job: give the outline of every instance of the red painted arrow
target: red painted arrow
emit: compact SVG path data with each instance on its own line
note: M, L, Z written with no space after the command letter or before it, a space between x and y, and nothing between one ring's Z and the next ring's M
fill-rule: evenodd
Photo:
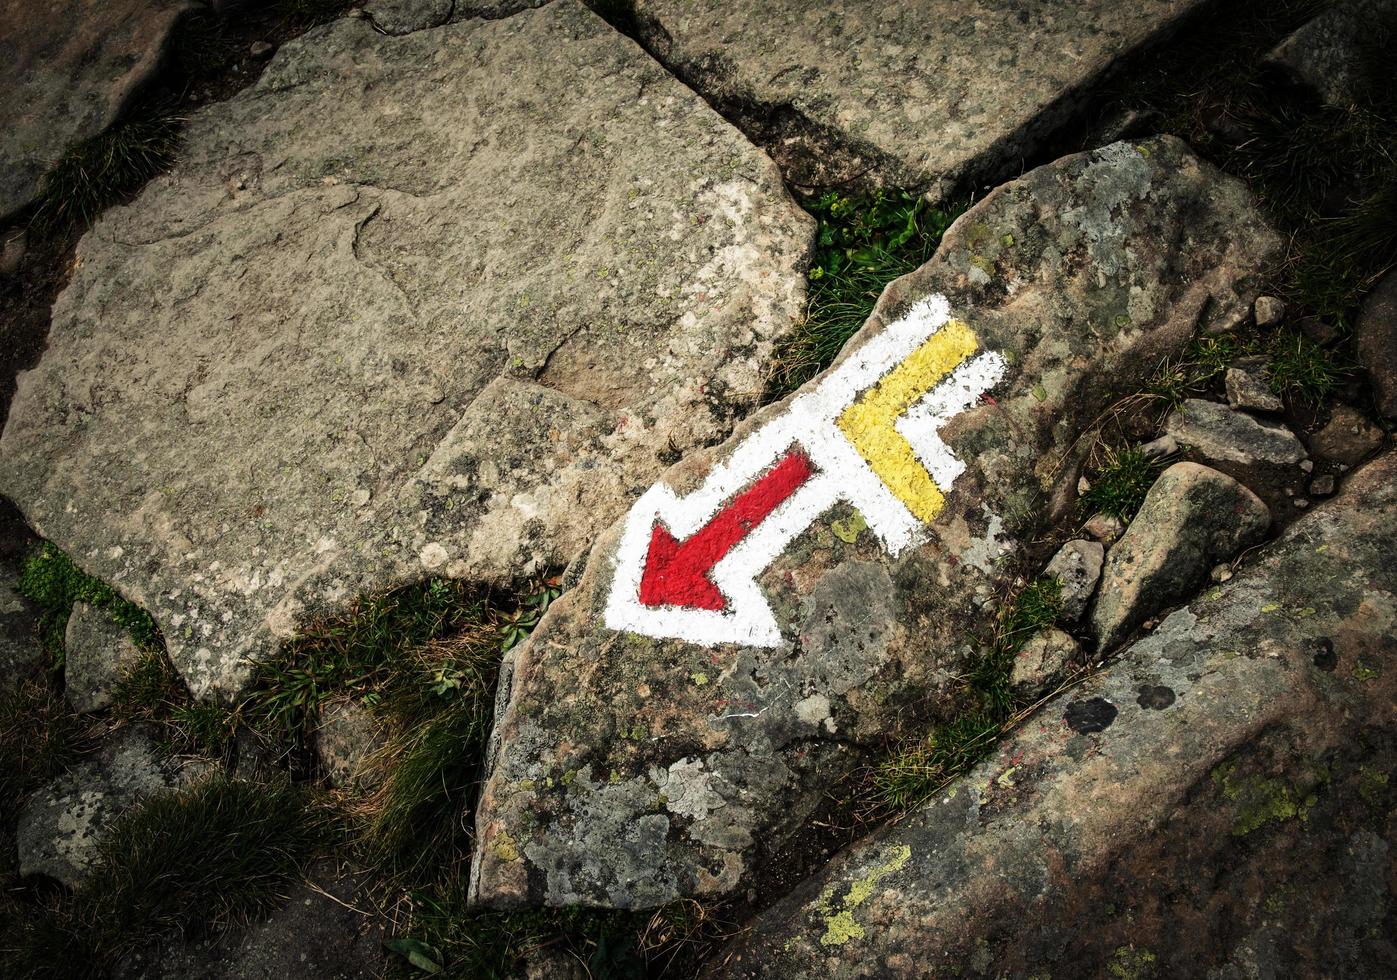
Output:
M640 603L649 606L666 605L720 611L726 607L726 600L709 576L712 569L728 552L812 476L813 469L806 455L799 450L792 450L774 467L742 493L685 542L681 543L660 523L655 524L639 589Z

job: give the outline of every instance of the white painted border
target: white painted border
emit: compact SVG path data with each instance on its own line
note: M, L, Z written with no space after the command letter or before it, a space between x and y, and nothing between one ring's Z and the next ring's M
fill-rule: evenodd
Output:
M798 535L839 500L847 500L860 511L887 551L894 555L926 538L924 525L886 487L838 428L835 420L855 400L945 325L951 316L946 298L935 294L919 302L843 361L814 389L793 398L786 412L749 434L726 461L715 466L701 487L682 499L663 483L656 483L631 507L615 557L615 569L604 617L608 628L709 646L725 643L770 647L782 643L780 628L755 579ZM729 603L726 611L644 606L639 600L639 589L655 521L661 520L677 540L686 540L795 445L802 446L818 472L777 508L712 568L712 579ZM940 438L937 430L949 419L971 405L1003 376L1006 363L997 352L984 352L965 361L894 424L941 489L948 490L964 468Z

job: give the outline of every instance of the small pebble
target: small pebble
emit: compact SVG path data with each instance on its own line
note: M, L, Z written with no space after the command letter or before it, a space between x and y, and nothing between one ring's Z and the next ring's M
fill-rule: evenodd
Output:
M1335 476L1329 474L1325 474L1314 478L1310 483L1309 488L1310 495L1314 497L1326 497L1333 494L1336 486Z
M1084 496L1090 491L1091 485L1086 477L1082 475L1079 479L1077 486L1077 491L1080 496Z
M1232 578L1234 574L1232 567L1226 563L1221 563L1214 567L1210 573L1211 580L1216 583L1222 583L1226 582Z
M259 60L270 57L276 50L275 46L268 42L264 41L257 41L252 43L249 49L249 53L252 58Z
M1105 514L1095 514L1084 524L1084 530L1094 539L1105 544L1110 544L1117 540L1124 531L1124 525L1118 518Z
M1253 310L1256 326L1264 328L1271 327L1280 323L1284 317L1285 311L1285 303L1277 297L1269 296L1260 296L1255 301Z
M1310 501L1302 497L1294 499L1293 503L1296 509L1302 510L1308 508Z
M1303 459L1299 465L1302 471L1309 473L1313 471L1314 467L1314 462L1310 459Z
M1139 447L1141 452L1151 459L1159 459L1173 454L1178 451L1178 443L1174 437L1166 434Z

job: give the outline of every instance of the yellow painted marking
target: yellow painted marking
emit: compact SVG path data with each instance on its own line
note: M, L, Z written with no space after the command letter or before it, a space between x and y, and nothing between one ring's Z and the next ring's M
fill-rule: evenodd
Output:
M924 395L978 349L977 337L964 322L952 319L839 416L837 424L874 472L915 516L925 523L931 522L944 506L944 495L916 456L910 444L894 427L894 423Z

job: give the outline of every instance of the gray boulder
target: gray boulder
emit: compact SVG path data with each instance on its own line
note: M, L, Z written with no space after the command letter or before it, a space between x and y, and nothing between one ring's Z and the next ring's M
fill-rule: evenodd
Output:
M1373 382L1378 410L1384 417L1397 418L1397 272L1389 272L1379 283L1365 301L1355 329L1356 347L1359 361Z
M774 165L716 113L576 0L560 0L537 10L387 38L362 19L340 19L281 46L254 87L192 115L176 169L100 220L79 245L73 280L56 301L48 347L36 368L22 375L0 447L0 490L17 502L32 526L152 613L164 631L172 661L196 696L234 696L250 675L250 665L313 616L341 609L354 598L436 574L503 583L569 561L663 470L672 453L719 441L758 403L772 347L800 320L812 221L786 194Z
M1098 598L1091 621L1101 652L1107 651L1153 614L1189 596L1208 578L1210 569L1263 538L1272 521L1267 507L1255 494L1229 476L1195 463L1183 462L1169 467L1152 486L1135 518L1107 555Z
M1265 375L1265 360L1261 358L1243 358L1227 368L1224 375L1224 383L1228 404L1233 408L1265 412L1281 412L1284 407L1282 399L1271 390Z
M1214 402L1197 399L1188 399L1166 419L1165 430L1181 444L1191 448L1210 462L1234 463L1244 466L1287 466L1296 464L1306 457L1305 447L1290 429L1279 423L1266 422Z
M160 758L149 735L141 729L129 728L118 733L94 759L77 764L69 772L33 792L21 811L16 829L20 876L43 874L75 889L93 860L101 835L114 819L146 797L179 785L178 769Z
M1039 696L1066 677L1069 671L1081 662L1081 646L1072 636L1059 629L1050 627L1038 632L1016 653L1010 677L1010 685L1019 696L1031 698Z
M40 178L53 166L69 146L100 133L116 121L139 88L156 73L178 18L195 5L185 0L13 0L0 0L0 127L0 220L31 203L37 196Z
M1286 70L1292 77L1315 91L1327 102L1336 106L1367 105L1375 93L1374 85L1390 85L1390 57L1397 38L1397 3L1392 0L1337 0L1330 7L1285 38L1270 54L1271 62Z
M1376 452L1383 444L1384 432L1355 408L1337 403L1333 408L1330 419L1322 428L1307 437L1311 452L1320 459L1349 466L1354 465Z
M1065 621L1074 622L1082 617L1095 591L1101 572L1105 551L1101 542L1078 539L1066 542L1044 569L1044 574L1057 579L1061 586L1062 617Z
M74 710L80 713L94 712L110 706L116 684L122 672L139 658L140 651L125 630L102 609L79 602L74 605L66 630L64 667L65 697Z
M600 536L577 586L557 601L515 656L477 819L473 900L495 906L541 903L638 907L735 893L809 820L832 784L869 761L869 747L907 731L922 712L954 715L961 677L995 627L989 604L1013 586L1013 555L1036 538L1053 501L1076 486L1075 468L1057 465L1115 394L1141 384L1162 358L1183 348L1206 308L1249 308L1259 275L1277 253L1277 241L1241 187L1198 160L1181 142L1164 137L1137 145L1117 144L1041 167L989 194L952 227L931 262L887 287L872 317L828 372L744 422L726 444L691 455L666 473L663 486L683 499L725 468L751 433L777 431L830 378L846 378L942 298L979 347L1004 357L1004 379L938 430L940 438L964 468L925 527L925 539L890 556L868 515L842 504L811 509L808 526L752 579L775 627L761 642L665 639L606 624L609 603L645 600L616 573L639 574L631 523L657 541L645 508ZM681 579L674 589L701 602L716 586ZM875 480L859 464L829 471L839 481ZM881 400L890 389L863 381L861 398ZM793 438L815 440L823 433L803 429ZM902 468L891 479L910 479L919 471ZM663 595L650 608L675 604Z
M922 809L845 850L814 876L757 917L751 928L714 959L709 977L847 978L1056 976L1113 977L1387 976L1397 964L1386 923L1394 900L1391 874L1397 789L1387 777L1397 761L1393 730L1397 677L1389 658L1397 625L1397 457L1388 455L1355 476L1339 497L1304 516L1258 561L1225 585L1172 614L1110 667L1052 700L980 765Z
M723 0L633 0L638 33L648 48L704 96L736 113L782 165L789 178L802 185L846 185L853 180L878 185L930 187L934 199L975 181L985 182L1015 172L1075 112L1099 81L1132 55L1170 35L1178 23L1205 5L1199 0L1170 3L1104 2L1091 7L979 4L972 7L952 0L888 0L882 3L818 4L798 0L734 3Z

